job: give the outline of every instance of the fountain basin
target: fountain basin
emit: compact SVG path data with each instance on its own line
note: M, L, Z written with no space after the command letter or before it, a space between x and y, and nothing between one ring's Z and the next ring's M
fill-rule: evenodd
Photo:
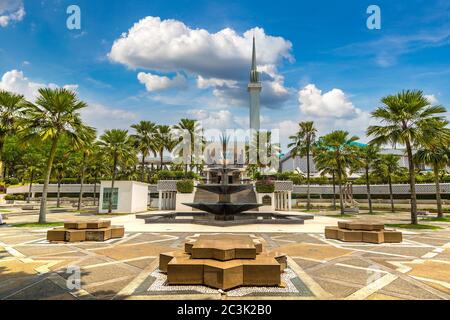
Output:
M184 205L203 211L210 213L214 215L216 220L228 221L233 220L236 215L242 214L246 211L258 208L264 205L261 204L253 203L237 203L239 204L225 202L209 203L205 203L183 203Z
M254 187L252 185L234 184L206 184L202 185L200 184L196 186L196 188L217 194L231 194L239 192L246 190L250 190Z

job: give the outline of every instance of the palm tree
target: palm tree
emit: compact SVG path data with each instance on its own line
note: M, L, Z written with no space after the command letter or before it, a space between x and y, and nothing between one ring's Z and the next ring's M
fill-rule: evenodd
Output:
M142 159L141 162L141 181L144 182L145 180L145 159L149 154L151 152L155 153L155 146L154 141L155 143L156 124L150 121L140 121L139 123L131 126L132 128L136 130L136 134L132 135L133 138L136 144L136 148L140 151Z
M442 219L443 215L441 196L440 185L440 179L439 174L441 170L445 169L450 162L450 150L447 144L443 145L439 142L432 139L414 154L414 161L418 164L422 164L429 165L433 168L434 177L436 188L436 196L438 217Z
M321 150L322 154L317 157L315 156L315 161L316 169L320 172L321 176L331 175L332 180L333 198L332 197L333 210L337 210L336 203L336 177L337 167L336 162L332 153L333 152L328 152ZM315 152L313 155L317 154Z
M107 174L108 168L107 160L106 156L98 143L94 145L93 152L89 160L87 170L89 177L94 179L94 188L93 195L94 201L93 205L96 206L97 188L98 178L103 176Z
M365 174L366 186L368 203L369 207L369 213L372 214L373 210L370 185L370 170L373 166L379 157L380 148L376 145L369 145L361 147L357 152L360 160L356 167L364 168Z
M312 147L315 141L317 130L314 126L314 122L310 121L305 122L300 122L298 131L295 136L291 136L288 138L294 142L288 144L288 148L292 148L291 151L293 159L297 156L306 157L307 163L307 210L310 210L311 201L310 196L310 157L312 152Z
M23 115L25 101L23 96L11 93L7 91L0 90L0 178L3 178L3 156L2 158L3 151L3 146L5 142L6 136L14 132L17 128L18 121Z
M190 165L189 163L190 170L192 170L194 162L194 154L195 144L198 136L201 136L202 130L199 121L196 120L184 118L180 120L178 124L174 126L174 129L179 131L178 134L180 137L180 143L184 137L184 134L188 134L190 143L188 147L188 152ZM187 159L185 159L185 172L189 171L188 170L188 166ZM183 150L180 150L181 155L183 155Z
M246 153L247 161L249 161L250 165L255 165L261 173L261 168L275 169L279 170L279 166L277 169L275 166L275 160L279 159L279 156L281 152L281 147L279 142L272 141L272 131L261 131L253 132L253 137L248 147L246 147ZM256 159L253 159L255 154L256 154Z
M51 147L44 172L44 183L39 215L39 223L46 223L47 201L47 195L49 182L56 150L61 137L66 136L71 142L74 148L80 148L95 135L95 129L84 124L81 118L79 111L87 106L85 103L79 100L74 92L63 88L54 89L46 88L40 88L39 95L35 103L26 103L24 125L23 131L25 140L32 139L38 139L42 141L50 141Z
M384 105L372 112L372 117L381 121L382 125L368 126L367 135L373 137L372 142L380 145L389 143L394 145L399 144L406 146L406 153L408 160L409 179L411 195L411 224L417 224L417 206L415 174L415 168L413 158L413 148L418 147L432 137L448 138L449 132L445 127L447 123L445 116L446 109L441 106L432 106L424 95L422 91L414 91L406 90L394 95L384 97L381 101Z
M382 178L386 178L389 186L390 199L391 205L391 212L395 212L393 193L392 182L392 178L394 174L400 170L399 160L400 158L399 156L392 154L381 154L374 164L374 173Z
M343 193L342 186L343 178L345 177L347 169L354 166L355 158L355 147L353 143L359 139L357 136L353 136L349 137L349 133L341 130L337 130L320 138L316 145L317 151L316 149L315 161L319 164L319 168L323 165L330 164L331 160L329 159L334 159L333 162L336 168L340 198L340 209L342 216L344 213Z
M171 152L178 142L178 140L175 140L172 135L172 130L170 126L164 125L158 125L156 129L155 140L155 145L156 145L155 149L159 152L160 158L160 168L158 168L162 171L163 167L164 157L163 159L164 150Z
M82 154L81 164L80 177L80 189L78 201L77 210L80 211L81 209L83 198L83 190L84 182L86 171L87 163L90 159L89 160L90 157L93 153L93 141L87 141L85 145L83 146L81 150Z
M106 130L100 138L99 142L99 146L103 149L104 153L109 155L112 159L111 178L111 189L108 201L108 213L112 213L112 200L114 193L114 185L116 177L118 163L135 156L135 152L134 147L135 143L132 137L128 135L128 130L113 129L111 130Z

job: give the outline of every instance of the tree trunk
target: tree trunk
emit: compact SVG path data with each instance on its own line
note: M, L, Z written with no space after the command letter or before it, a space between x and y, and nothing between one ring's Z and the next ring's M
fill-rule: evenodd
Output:
M34 176L34 170L31 171L30 181L29 190L27 199L27 203L31 203L30 202L32 191L32 187Z
M433 169L435 177L436 192L437 210L437 217L439 218L443 218L443 213L442 206L441 195L440 186L439 170L437 166L434 166Z
M56 150L59 138L57 135L53 140L49 156L48 158L44 177L45 177L42 195L41 198L40 210L39 215L39 224L43 224L46 223L47 204L47 200L48 186L49 184L52 167L56 152Z
M391 210L393 212L395 212L394 201L393 196L392 179L390 173L388 177L389 190L390 194Z
M334 210L338 209L336 207L336 184L335 177L335 173L333 170L332 176L333 192L333 208Z
M62 176L58 177L57 186L57 208L60 208L60 195L61 183L62 177L60 177Z
M94 206L96 206L96 198L97 200L96 196L96 192L97 180L97 173L94 178L94 192L93 196L94 198Z
M142 156L141 167L141 182L145 182L145 155L143 152Z
M5 176L5 171L6 167L3 162L3 148L4 144L5 136L1 136L0 139L0 180L3 180Z
M340 205L340 209L341 215L344 215L344 204L343 200L342 183L342 174L341 165L339 161L338 164L338 182L339 190L340 198L339 196Z
M415 167L414 167L412 151L411 145L409 139L408 141L407 139L406 144L408 159L409 174L411 198L411 224L418 224L417 215L417 200L415 182Z
M163 170L163 152L165 151L161 150L160 155L160 170Z
M114 157L113 164L113 168L112 177L110 194L108 206L108 213L111 214L112 212L112 202L113 192L115 180L116 174L117 158L117 154L115 154Z
M80 192L78 202L77 210L80 211L81 209L83 197L83 189L84 181L86 166L86 153L83 154L83 159L81 175L80 184Z
M369 208L369 213L372 214L373 212L372 203L371 194L370 185L369 170L369 166L366 166L365 168L366 182L367 196Z
M309 149L309 145L307 148L307 155L306 153L307 159L307 210L309 211L311 207L310 190L310 164Z

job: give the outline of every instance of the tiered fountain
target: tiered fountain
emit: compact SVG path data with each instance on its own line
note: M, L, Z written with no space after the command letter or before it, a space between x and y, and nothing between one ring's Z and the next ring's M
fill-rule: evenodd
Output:
M274 212L260 212L256 210L264 204L240 202L230 200L232 195L245 190L253 190L253 184L230 184L228 181L228 174L239 169L227 166L226 159L227 139L222 137L223 157L222 165L212 170L217 173L220 178L220 183L216 184L200 184L196 186L197 189L204 190L218 195L218 202L204 202L184 203L182 204L201 211L183 212L176 212L136 215L137 218L145 219L146 223L193 223L206 225L223 226L227 226L247 224L303 224L305 219L311 219L314 217L310 215L289 214Z

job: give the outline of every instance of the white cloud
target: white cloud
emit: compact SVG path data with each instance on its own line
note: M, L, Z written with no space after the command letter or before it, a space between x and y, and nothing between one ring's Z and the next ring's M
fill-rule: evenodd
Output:
M439 103L439 102L435 95L433 94L429 95L425 95L425 99L426 97L428 101L431 105L435 105Z
M206 78L216 78L233 79L240 76L243 68L248 69L251 56L252 37L255 33L258 49L258 61L262 64L276 64L283 59L292 59L290 52L292 44L282 38L266 35L263 29L255 28L247 31L242 35L237 34L233 29L226 28L216 33L210 33L204 29L192 29L180 21L171 19L162 21L160 17L146 17L138 22L126 33L119 39L115 41L109 54L110 60L124 64L131 68L142 68L163 71L183 70L201 75Z
M17 22L22 20L26 14L22 0L0 0L0 27L6 27L12 22Z
M0 89L12 92L23 95L27 100L34 101L38 95L38 89L45 87L54 88L58 88L59 86L53 83L46 84L42 83L34 82L25 77L22 71L12 70L5 73L2 77L0 83ZM78 87L78 85L65 85L64 88L75 91Z
M240 128L242 123L242 119L234 116L229 110L210 111L203 109L193 109L188 111L189 115L200 122L203 128L208 129L215 129L222 130Z
M160 76L149 73L140 72L137 77L140 83L144 84L147 90L147 91L151 92L160 91L172 88L181 88L186 86L186 78L180 74L178 74L174 77L172 79L166 76Z
M125 129L129 129L130 125L134 123L137 117L135 114L126 110L107 107L101 104L92 103L94 104L88 104L88 107L81 110L81 115L83 119L87 124L97 128L99 135L106 129L117 128Z
M228 80L215 78L211 78L207 79L202 77L203 76L198 76L197 79L197 87L201 89L205 89L211 87L224 87L235 88L237 84L237 81L233 80Z
M309 84L299 91L298 98L301 112L306 115L324 118L353 118L359 114L361 110L355 107L342 90L338 89L332 89L332 90L322 94L322 90L320 90L313 84Z
M197 87L202 89L211 88L216 97L233 100L240 105L247 105L248 99L245 88L247 83L251 60L252 44L252 38L255 34L257 46L257 59L262 71L268 78L263 76L263 90L261 100L262 105L272 107L283 103L291 96L289 90L284 87L284 78L277 73L276 66L283 60L294 61L291 52L292 44L283 38L267 35L263 28L253 28L241 34L230 28L226 28L215 33L211 33L204 29L192 29L180 21L171 19L162 21L160 17L146 17L138 22L119 38L114 43L108 55L111 61L123 64L132 69L142 68L159 72L183 72L197 79Z

